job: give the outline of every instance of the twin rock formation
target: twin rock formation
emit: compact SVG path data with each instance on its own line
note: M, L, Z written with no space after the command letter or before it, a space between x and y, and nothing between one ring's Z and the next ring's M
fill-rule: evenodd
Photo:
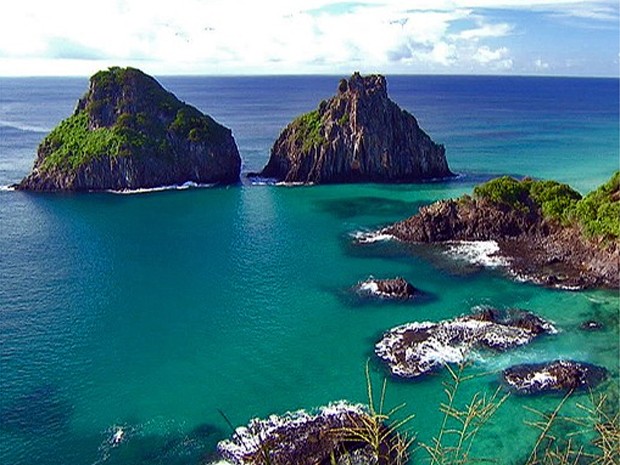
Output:
M91 78L88 92L79 101L74 114L59 125L40 144L32 172L14 187L22 190L45 191L74 191L139 189L188 183L205 184L229 184L239 182L241 159L231 131L191 106L180 101L151 77L136 69L115 67L98 73ZM340 82L338 95L320 104L319 109L298 118L283 131L273 147L268 164L260 175L280 181L310 183L362 182L404 182L450 176L443 146L437 145L419 127L414 117L388 99L385 78L378 75L363 77L356 72L351 78Z

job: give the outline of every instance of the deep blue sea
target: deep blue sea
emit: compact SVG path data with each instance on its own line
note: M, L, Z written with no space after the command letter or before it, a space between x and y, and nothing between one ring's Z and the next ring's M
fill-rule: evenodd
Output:
M463 385L458 400L461 406L476 392L493 393L499 385L498 372L511 364L569 358L605 365L612 375L595 393L618 396L618 292L551 290L511 280L500 271L471 266L445 255L441 250L382 243L355 245L351 235L413 215L421 205L470 191L475 183L503 174L558 179L585 193L608 179L619 166L619 80L613 79L429 76L387 76L390 97L413 114L434 140L445 145L451 169L463 175L455 181L405 185L361 185L285 187L251 185L139 194L34 194L0 189L0 465L183 464L212 463L216 443L231 433L220 411L236 425L246 424L250 418L304 408L309 409L339 399L366 401L365 365L369 359L373 381L379 385L386 373L373 357L373 347L383 331L408 321L436 321L467 313L479 305L526 308L554 322L561 332L505 354L480 354L466 372L476 376ZM267 162L271 144L289 121L335 93L340 76L302 77L164 77L158 79L170 91L232 129L244 161L243 172L258 170ZM0 83L0 187L19 181L31 169L38 142L71 111L89 83L85 78L1 78ZM537 432L524 423L534 418L527 407L551 412L562 398L554 395L531 398L511 396L481 433L475 453L503 464L521 464L529 454ZM410 425L427 442L439 427L444 371L415 382L388 380L387 404L406 404L403 411L417 415ZM401 303L362 300L350 289L371 275L377 277L403 276L425 293L423 298ZM588 318L603 322L603 331L587 333L577 329ZM589 401L589 394L578 394L564 406L568 414ZM120 425L128 434L118 447L110 447L111 435Z

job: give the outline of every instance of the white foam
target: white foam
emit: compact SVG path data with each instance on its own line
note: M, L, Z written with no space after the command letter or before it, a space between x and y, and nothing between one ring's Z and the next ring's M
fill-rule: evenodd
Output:
M360 290L374 294L378 294L379 292L379 288L378 284L374 281L373 280L369 280L369 281L362 282L359 287Z
M343 426L345 422L357 415L364 415L366 411L361 404L352 404L346 401L339 401L320 408L316 414L311 414L304 410L300 410L279 415L271 415L265 419L254 418L245 426L238 427L230 439L223 440L218 443L218 451L228 460L238 464L245 463L245 458L254 456L261 452L264 446L279 436L278 432L284 430L299 432L295 442L288 444L274 444L274 450L286 457L286 449L293 450L307 440L309 434L321 428L326 424L330 424ZM222 461L216 464L226 464L231 462Z
M10 185L2 185L4 186L0 186L0 192L4 191L6 192L11 191L15 191L16 189Z
M281 182L276 182L275 185L281 187L294 187L307 186L311 186L315 184L312 182L289 182L279 181Z
M2 126L19 130L29 132L43 133L47 133L51 131L51 128L40 126L28 124L9 121L4 120L0 120L0 126Z
M368 232L366 231L358 231L351 233L351 235L357 244L369 244L377 242L383 242L387 241L396 240L396 237L390 234L385 233L383 229L381 230Z
M488 241L460 241L449 244L449 248L445 253L449 255L466 261L472 264L494 268L499 267L505 267L509 265L508 259L498 254L500 250L499 246L496 241L490 240Z
M271 186L276 185L278 179L274 178L270 178L257 176L249 176L248 178L250 181L251 185L256 186Z
M214 186L216 184L202 184L191 181L189 181L180 185L176 185L162 186L151 188L126 189L116 190L111 189L105 191L110 193L122 195L126 195L143 194L173 190L183 190L199 188L209 188Z

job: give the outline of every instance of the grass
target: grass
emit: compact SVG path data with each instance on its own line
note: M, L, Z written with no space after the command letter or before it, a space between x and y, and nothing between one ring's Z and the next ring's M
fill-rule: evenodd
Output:
M461 407L456 406L462 403L457 400L462 385L472 379L486 374L466 375L467 364L460 364L455 367L445 366L450 376L443 384L446 400L440 404L441 423L436 434L428 443L422 442L416 443L416 438L409 425L414 416L410 414L403 417L404 403L386 412L387 379L383 380L377 399L367 362L365 371L368 402L368 415L350 420L354 426L332 429L326 432L336 445L329 453L329 465L415 465L419 464L436 465L466 465L478 463L504 463L499 456L475 457L472 452L478 441L485 439L485 428L492 420L511 394L502 393L500 386L492 394L476 393ZM521 460L513 465L620 465L620 418L617 402L609 401L605 395L595 395L591 393L587 404L577 401L576 406L581 414L562 415L563 410L573 392L569 391L548 413L525 406L532 417L525 423L538 432L534 441ZM263 438L260 457L253 464L284 465L273 458L270 450L275 447ZM362 458L355 453L361 450L365 453ZM232 430L232 425L224 416Z
M410 449L415 439L409 431L401 431L415 416L410 415L400 420L394 420L395 414L402 409L404 405L398 406L385 413L385 402L387 379L384 379L378 401L378 407L376 402L369 370L369 362L366 366L366 378L369 414L354 428L346 428L332 432L344 443L363 443L370 451L377 464L392 465L403 465L408 463ZM332 464L335 465L335 458L332 453Z

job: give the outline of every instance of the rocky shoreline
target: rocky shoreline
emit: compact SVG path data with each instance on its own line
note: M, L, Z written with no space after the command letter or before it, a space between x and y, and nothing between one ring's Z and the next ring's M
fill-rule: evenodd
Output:
M608 240L587 237L578 223L566 224L545 217L539 206L532 204L519 208L484 198L472 198L467 196L459 199L443 200L420 209L418 214L380 230L378 234L392 237L405 242L428 243L448 243L456 241L494 241L498 247L495 255L505 258L505 265L516 278L548 286L568 289L605 288L617 289L620 285L620 247L617 239Z

